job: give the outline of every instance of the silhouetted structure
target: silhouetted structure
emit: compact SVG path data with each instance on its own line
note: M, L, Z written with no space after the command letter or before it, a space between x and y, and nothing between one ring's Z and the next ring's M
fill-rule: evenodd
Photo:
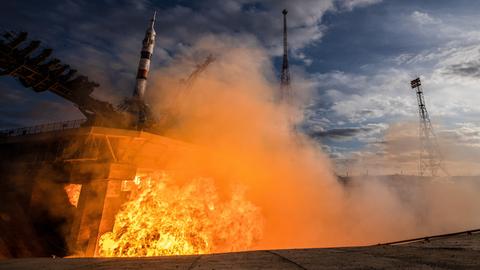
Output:
M33 54L40 46L40 41L27 41L27 33L4 32L0 41L0 76L12 76L18 79L24 87L31 88L36 92L50 91L75 104L80 111L85 115L89 124L93 124L105 126L129 126L125 123L123 115L115 110L114 106L107 102L101 101L92 97L91 94L99 84L82 75L77 75L77 71L64 64L57 58L48 59L52 52L49 48L42 49L39 53Z
M287 102L287 103L291 102L291 95L290 76L288 58L288 51L287 28L287 20L286 16L288 12L285 8L282 12L283 16L283 58L281 76L280 99L283 102Z

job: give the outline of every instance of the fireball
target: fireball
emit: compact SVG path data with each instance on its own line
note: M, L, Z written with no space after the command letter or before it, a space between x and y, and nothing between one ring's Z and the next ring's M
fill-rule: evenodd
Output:
M245 190L239 187L234 188L226 199L220 197L213 180L208 178L199 178L193 179L182 185L175 184L168 175L161 179L144 183L137 178L139 192L133 193L134 198L124 204L116 216L113 230L101 236L99 243L99 256L152 256L200 254L237 251L249 249L261 239L262 235L264 219L259 208L245 198Z

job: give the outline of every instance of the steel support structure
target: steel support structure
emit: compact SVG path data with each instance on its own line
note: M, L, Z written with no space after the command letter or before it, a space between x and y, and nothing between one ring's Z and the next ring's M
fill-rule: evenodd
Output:
M448 176L447 172L443 166L442 161L442 157L434 130L426 107L424 94L423 92L420 78L417 78L411 81L411 88L415 90L417 99L419 116L419 138L420 146L419 150L418 173L421 176L437 176L440 169Z

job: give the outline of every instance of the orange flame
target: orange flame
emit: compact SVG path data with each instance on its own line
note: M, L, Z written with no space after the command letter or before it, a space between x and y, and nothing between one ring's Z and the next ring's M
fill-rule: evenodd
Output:
M68 199L71 205L75 207L77 207L80 194L82 186L81 184L66 184L64 187L65 192L67 193Z
M102 235L99 241L99 250L100 256L147 256L201 254L244 250L249 248L261 238L263 229L263 219L260 209L244 198L244 190L240 188L234 189L228 201L221 199L212 179L202 178L194 179L183 185L176 185L171 182L171 177L165 176L159 181L152 181L148 183L139 183L139 191L132 200L124 204L122 208L116 216L113 231ZM137 183L139 178L135 177Z

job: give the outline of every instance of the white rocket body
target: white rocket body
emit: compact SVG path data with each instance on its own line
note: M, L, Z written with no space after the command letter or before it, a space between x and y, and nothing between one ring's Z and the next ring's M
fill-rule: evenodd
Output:
M136 83L135 88L133 93L133 97L139 101L143 101L146 88L146 84L150 67L151 58L152 56L155 42L155 38L156 34L154 28L155 19L156 15L156 11L151 20L150 26L147 30L145 34L145 38L144 38L142 47L141 56L138 67L136 79Z

